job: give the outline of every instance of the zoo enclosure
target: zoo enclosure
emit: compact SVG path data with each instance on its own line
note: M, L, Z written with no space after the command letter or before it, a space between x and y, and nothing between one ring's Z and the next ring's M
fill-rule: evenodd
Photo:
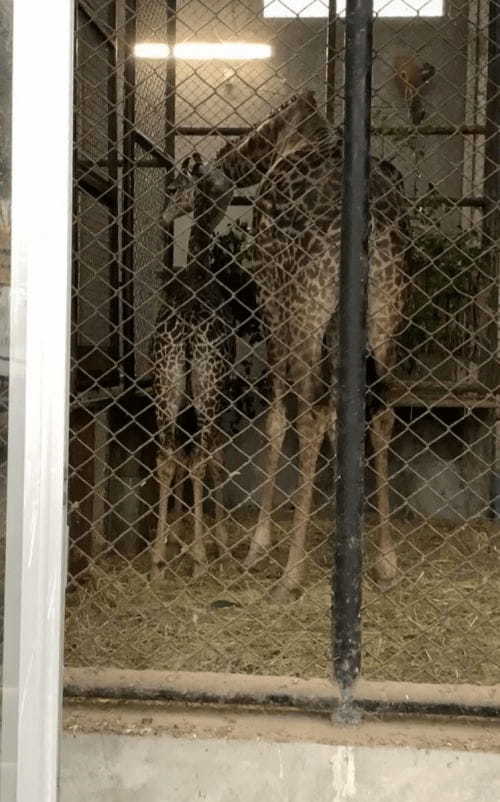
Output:
M282 561L298 472L294 432L285 443L275 518L275 546L267 568L241 588L241 580L214 569L198 586L186 575L186 555L172 555L169 588L151 590L145 572L156 515L155 459L157 447L149 349L161 294L186 258L188 225L179 221L169 233L159 221L178 164L196 148L207 159L218 151L222 137L237 137L252 128L296 91L313 87L332 126L342 124L348 83L344 63L344 17L331 5L309 18L304 7L236 3L209 10L201 3L126 2L79 2L77 12L75 92L75 185L72 406L70 459L71 549L66 658L69 666L136 668L322 676L330 666L328 614L330 561L324 544L331 534L332 454L325 445L318 470L309 571L303 599L290 610L273 609L277 622L267 622L265 596ZM499 581L496 533L497 285L498 198L498 6L482 2L451 3L435 16L397 17L388 5L374 24L374 85L371 132L373 154L391 160L402 173L410 206L414 253L412 291L398 343L397 367L387 382L386 400L397 412L398 424L391 446L392 511L401 557L401 576L395 589L384 596L369 579L375 549L369 538L363 608L365 676L373 680L497 684L500 646L494 637ZM224 491L235 559L240 560L259 500L259 458L265 433L265 347L243 322L238 344L236 395L224 418L232 477ZM133 48L140 42L174 43L207 38L214 42L237 37L272 44L270 60L233 63L137 59ZM233 261L251 273L243 248L252 231L253 194L244 190L231 208ZM373 507L373 470L366 470L366 503ZM179 525L189 529L189 487ZM255 320L255 310L244 297L247 319ZM229 250L228 239L219 238L223 256Z

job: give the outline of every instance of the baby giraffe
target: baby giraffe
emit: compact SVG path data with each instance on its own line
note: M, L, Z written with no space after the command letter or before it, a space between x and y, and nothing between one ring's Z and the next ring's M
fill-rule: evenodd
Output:
M191 548L195 577L206 571L207 561L203 522L203 483L209 469L214 481L214 497L216 512L216 538L220 556L224 553L227 541L222 500L222 487L224 474L221 417L229 396L228 388L235 344L230 322L225 317L224 298L216 278L210 273L210 247L214 230L220 221L232 195L232 183L219 171L205 172L198 155L188 179L189 160L185 161L162 219L166 225L170 224L179 214L178 204L179 190L184 182L196 180L200 201L193 210L193 221L189 239L187 265L176 274L166 289L157 322L153 345L153 391L159 434L159 451L157 459L157 475L160 489L158 525L152 552L152 580L157 581L163 577L166 565L166 548L168 540L167 509L177 468L188 472L193 484L194 508L194 536Z

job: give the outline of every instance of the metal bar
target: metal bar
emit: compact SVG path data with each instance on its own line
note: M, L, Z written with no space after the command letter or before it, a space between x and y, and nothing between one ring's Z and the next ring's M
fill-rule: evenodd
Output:
M493 310L498 310L500 273L500 256L499 252L500 234L500 167L499 163L500 135L500 0L489 0L488 41L488 67L486 97L486 124L484 178L484 191L487 201L483 218L483 247L491 253L491 277L495 288L490 301ZM499 463L500 445L500 428L497 414L496 419L491 420L492 431L496 434L491 439L491 510L497 518L500 506L500 467ZM492 360L485 366L488 371L497 371L500 336L498 316L494 315L494 321L489 328L492 347Z
M165 176L165 189L167 190L174 177L175 150L176 136L175 126L176 116L176 59L167 59L166 72L165 97L165 151L170 161L170 167ZM167 22L166 29L167 43L171 53L176 43L176 30L177 4L176 0L166 0ZM165 247L163 258L165 268L172 270L174 262L174 223L167 227L163 227Z
M79 189L82 189L108 207L111 207L113 202L113 186L110 180L103 175L96 172L86 171L84 174L80 169L77 163L77 172L76 177Z
M485 206L487 200L483 197L475 197L451 198L442 196L436 197L429 196L425 196L412 202L414 206L430 207L430 208L442 205L450 207L469 208L481 208Z
M334 610L333 647L335 676L340 688L341 705L337 716L347 723L356 719L353 703L353 687L359 675L361 660L361 616L362 518L364 479L365 399L366 295L368 272L368 237L369 215L368 200L373 0L347 0L345 31L346 36L344 162L341 254L340 261L338 416L337 443L337 521L335 539L335 573L332 577Z
M455 198L443 196L423 196L412 201L414 206L433 207L444 205L450 207L464 207L481 208L485 206L488 202L486 198L481 196L475 197L471 197ZM255 201L252 197L244 196L235 196L231 201L230 206L253 206ZM164 163L160 161L142 160L137 160L134 166L137 167L157 169L164 166ZM111 191L111 185L104 185L103 178L96 174L89 173L90 176L95 176L94 183L100 180L101 192ZM110 163L107 159L99 161L92 162L92 166L103 167L108 167ZM77 165L80 170L89 167L90 163L83 160L79 160ZM117 167L125 166L125 162L118 160ZM85 183L84 177L81 183Z
M334 125L335 119L336 70L337 63L336 46L337 22L337 7L336 0L330 0L328 14L327 41L326 87L326 117L330 124Z
M122 340L121 371L125 383L132 384L135 375L134 275L134 235L135 173L133 169L135 157L135 112L136 66L134 51L136 36L137 0L125 0L124 8L125 14L125 51L124 76L123 152L125 160L130 168L124 172L122 183L122 206L121 245L122 259L121 282L121 336Z
M76 354L78 338L77 333L81 309L79 289L81 276L79 255L80 249L80 188L75 181L73 187L72 208L73 214L72 237L72 277L71 318L72 323L71 336L71 355ZM79 170L78 161L79 150L78 145L80 139L78 114L77 109L80 104L78 74L80 58L80 46L78 32L78 4L74 5L74 50L73 57L74 61L73 80L73 177L77 175ZM76 370L70 376L70 392L76 389L78 380Z
M176 131L177 135L196 136L236 136L245 135L249 133L253 130L252 127L237 127L239 126L229 127L185 126L177 126Z
M112 166L130 168L129 161L118 159L113 165L110 159L101 159L93 161L91 160L80 159L78 165L80 168L89 169L93 167L108 169ZM171 166L166 159L160 158L155 159L135 159L132 169L140 167L143 168L152 168L156 169L161 168L171 169Z
M485 130L484 126L473 126L459 125L457 126L396 126L392 127L382 126L376 126L370 129L372 134L392 136L398 136L419 134L429 136L433 135L442 136L447 136L459 134L469 135L474 134L484 134ZM184 126L180 126L176 128L177 135L194 136L237 136L249 134L253 129L250 127L208 127L200 126L196 127Z
M490 245L500 239L500 167L499 163L500 143L500 0L490 0L490 14L488 34L489 43L486 124L485 165L485 176L484 187L487 204L486 215L484 221L485 232L488 238L486 245Z
M498 405L498 399L496 393L488 392L483 388L470 386L447 388L441 386L431 386L424 384L417 389L409 390L399 383L388 382L386 386L386 403L395 408L405 408L409 407L435 409L447 408L468 409L496 409ZM116 398L120 397L124 391L118 386L110 386L106 388L101 386L98 390L81 390L71 399L71 408L86 407L109 404ZM151 385L151 380L136 381L137 393L150 391Z
M484 126L472 126L468 125L448 126L435 126L398 126L394 127L376 126L371 129L371 134L392 136L413 135L417 134L427 136L447 136L461 134L465 135L478 134L484 134L485 130Z
M141 146L142 148L151 152L157 158L158 162L151 162L151 166L158 166L159 164L168 168L169 170L172 166L172 160L159 148L157 144L141 131L137 128L135 131L135 137L137 144ZM135 162L136 166L140 162Z
M314 679L305 680L294 677L209 673L70 668L65 670L64 694L66 699L108 699L132 701L153 701L240 706L259 706L308 710L312 712L330 712L339 709L342 699L340 693L328 680ZM355 704L357 709L371 713L384 714L447 715L500 717L500 686L448 685L361 681L356 686Z
M7 544L6 561L5 623L0 798L6 802L57 802L58 777L62 676L62 636L67 534L65 501L67 452L71 251L73 46L74 5L66 0L54 0L49 4L18 0L14 3L14 48L13 87L11 348L9 402ZM47 118L46 96L39 86L51 87L50 125L39 123ZM37 130L38 148L33 149L33 130ZM37 64L37 81L33 80L33 64Z
M111 354L117 363L119 361L120 353L120 334L119 330L120 318L119 288L120 280L119 253L120 234L118 217L119 213L118 153L118 48L113 47L107 62L109 73L107 85L108 105L108 153L110 153L109 178L112 184L110 203L112 218L112 223L110 231L110 248L113 258L110 268L110 282L113 290L109 310L112 332L110 339ZM110 10L114 30L118 28L117 11L117 4L115 0Z
M103 39L105 44L112 48L114 51L114 44L110 37L112 30L106 31L106 30L95 16L96 12L85 0L78 0L78 9L86 18L88 23Z

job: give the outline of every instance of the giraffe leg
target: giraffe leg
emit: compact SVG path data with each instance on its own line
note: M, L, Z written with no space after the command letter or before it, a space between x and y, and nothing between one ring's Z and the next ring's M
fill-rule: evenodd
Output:
M285 410L281 394L276 394L266 421L266 436L268 442L263 462L263 467L265 478L262 493L262 500L258 520L244 565L246 569L252 568L266 552L269 548L271 540L271 513L276 474L287 423Z
M157 458L157 475L159 486L159 514L156 535L152 549L151 580L155 582L162 578L165 568L167 539L169 535L168 516L168 503L171 497L174 478L178 464L177 458L174 452L175 446L175 423L183 397L185 381L185 349L182 337L182 326L179 331L175 326L169 332L160 326L156 338L154 352L154 391L158 432L159 450Z
M216 456L211 460L210 469L214 484L213 496L214 500L216 524L216 544L220 559L227 555L228 541L228 532L226 526L224 500L223 494L224 472L223 466Z
M296 505L293 523L292 541L285 569L274 594L275 598L281 602L296 598L300 595L305 564L306 552L305 547L307 531L310 515L317 461L322 442L326 432L330 416L329 408L321 407L316 409L312 408L302 413L297 422L297 430L299 441L299 452L300 486L295 494Z
M193 399L199 425L199 458L193 472L193 486L195 509L195 536L192 547L195 564L195 576L206 570L207 562L203 528L203 480L210 470L216 485L220 483L220 476L214 473L215 463L222 452L220 445L221 437L220 413L225 404L223 390L227 376L227 369L224 350L221 345L217 344L218 332L200 331L193 343L193 351L191 367L191 380ZM222 519L218 498L215 498L217 525L217 533L221 540L219 547L225 544L226 537L219 525Z
M377 510L379 522L379 534L378 553L375 563L375 573L381 589L387 589L393 585L397 576L397 556L391 533L389 487L389 448L395 420L395 416L392 408L386 407L374 415L371 424L371 438L374 454L373 458L375 474Z
M206 460L201 460L194 467L192 471L192 477L194 501L194 538L191 547L191 553L193 560L193 576L198 577L207 571L208 561L205 546L203 514L203 493L204 489L203 482L206 471Z
M153 545L152 551L151 578L152 582L156 583L163 578L166 561L166 550L168 535L168 522L167 518L168 502L171 491L172 482L175 474L176 467L176 463L172 454L168 452L160 454L157 459L157 472L159 487L159 511L156 535Z
M179 465L178 469L176 473L176 488L174 493L173 504L173 509L174 521L181 516L183 506L182 503L182 497L185 475L185 471L184 466Z

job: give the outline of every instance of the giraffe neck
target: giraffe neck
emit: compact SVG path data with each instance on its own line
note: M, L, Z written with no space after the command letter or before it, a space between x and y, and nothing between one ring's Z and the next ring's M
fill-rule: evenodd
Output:
M194 275L205 276L209 273L210 267L210 250L212 242L213 229L203 224L203 219L194 219L192 224L189 239L188 248L187 269Z
M235 143L229 143L216 155L216 165L221 168L227 177L232 181L235 186L242 188L251 186L259 182L268 170L271 163L274 150L270 141L266 141L265 137L261 135L258 129Z
M260 182L275 161L280 157L302 149L316 149L323 155L327 156L338 151L338 141L336 135L325 118L317 111L305 115L303 120L294 118L290 123L285 117L272 117L235 143L228 143L216 156L216 163L237 187L248 187Z

